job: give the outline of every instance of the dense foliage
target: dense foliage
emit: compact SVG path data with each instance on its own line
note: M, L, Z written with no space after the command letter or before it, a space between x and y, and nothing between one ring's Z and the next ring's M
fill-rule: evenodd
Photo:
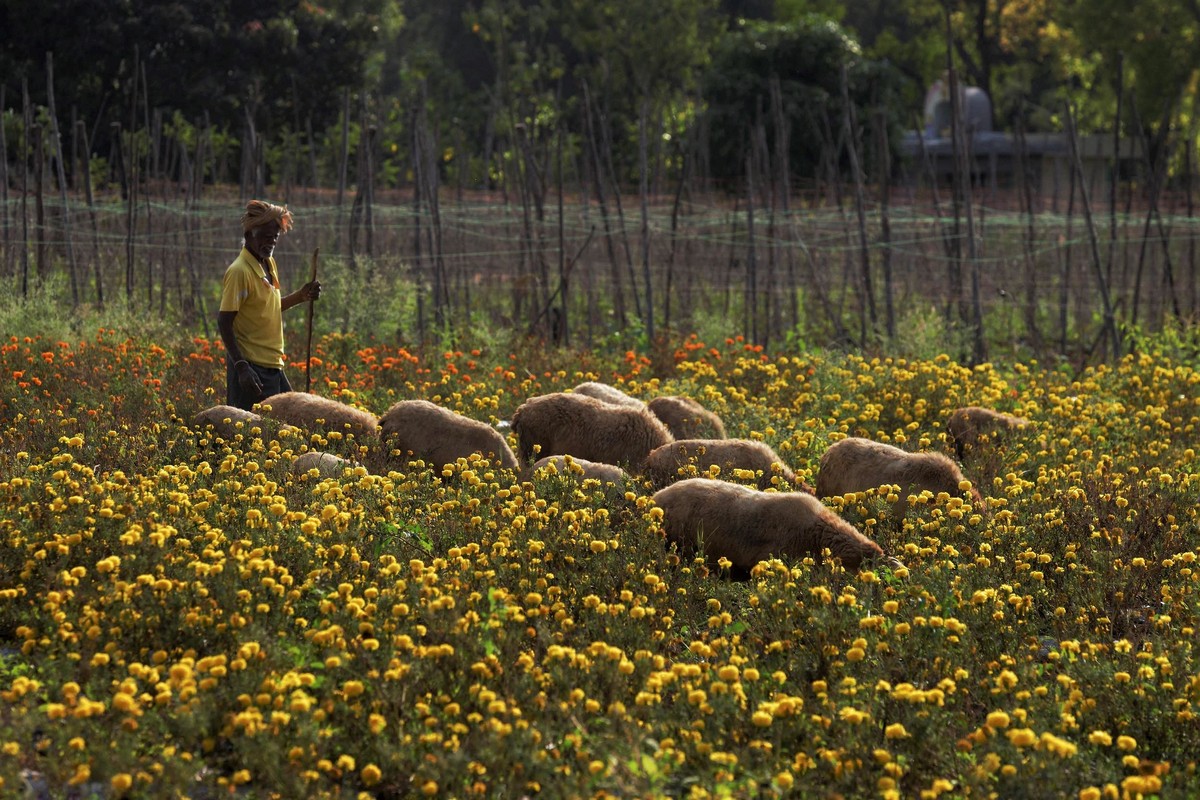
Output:
M841 67L870 62L898 92L872 97L861 83L853 94L864 122L881 103L909 126L927 87L952 63L965 82L990 92L1000 127L1012 128L1018 118L1041 130L1062 130L1065 102L1076 103L1084 130L1112 128L1119 96L1127 102L1119 124L1131 135L1188 128L1199 59L1191 45L1200 26L1197 4L1165 2L1132 5L1103 0L979 0L876 2L872 0L778 0L774 3L706 0L567 2L544 0L280 0L251 4L185 0L107 3L6 0L0 4L0 60L10 160L32 146L17 135L11 120L22 115L26 90L36 119L49 102L48 57L53 56L56 103L61 117L82 120L89 134L82 147L97 158L109 159L115 145L111 126L152 129L151 109L184 125L232 138L245 159L259 158L257 139L265 136L267 149L337 143L343 121L377 128L380 162L402 152L404 171L418 156L416 116L423 111L456 174L488 187L506 179L493 161L537 153L544 160L557 132L566 132L569 158L584 158L586 151L570 142L596 135L614 150L614 175L632 183L646 138L704 138L693 121L711 100L715 105L708 130L722 143L708 160L717 178L745 167L729 150L745 149L747 119L732 116L727 91L737 87L749 103L768 95L777 64L731 55L745 38L746 21L819 30L807 21L815 15L841 28L854 60L826 52L802 71L801 84L815 88L837 83ZM786 117L796 139L811 137L812 119L789 101ZM676 175L689 168L676 153L651 158ZM336 161L308 180L330 184L342 170ZM813 177L812 158L798 157L792 167L798 177ZM352 180L359 166L345 165Z
M1143 354L1075 375L1035 363L964 368L944 357L916 360L765 351L733 339L708 343L691 337L660 353L573 352L522 346L415 352L339 335L322 339L314 375L318 393L380 412L398 398L424 397L483 421L505 418L524 398L598 377L640 397L687 392L723 416L731 435L764 439L810 480L827 444L857 434L915 449L944 449L943 424L951 409L974 402L1028 416L1034 427L965 464L988 506L974 509L958 498L915 496L898 518L884 489L829 501L903 563L852 573L808 563L765 562L742 584L663 548L660 512L637 484L624 493L462 461L438 474L423 466L379 476L356 467L339 479L290 474L291 456L312 447L354 456L366 444L328 436L260 436L253 428L221 441L186 422L220 395L219 345L206 340L163 347L102 332L83 342L14 337L0 348L0 762L0 793L20 793L22 784L105 796L404 797L416 796L751 796L1127 798L1195 795L1200 697L1196 427L1200 424L1200 374L1147 343Z

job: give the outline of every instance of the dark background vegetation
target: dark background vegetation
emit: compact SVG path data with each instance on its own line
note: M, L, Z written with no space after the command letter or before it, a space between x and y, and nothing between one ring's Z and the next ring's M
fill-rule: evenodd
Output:
M1193 224L1196 51L1200 6L1169 0L920 0L825 2L738 0L408 0L112 2L4 0L0 4L2 273L22 300L47 291L80 313L135 301L207 334L221 269L237 248L236 208L252 195L289 203L301 221L280 252L289 280L303 279L313 247L322 247L322 272L343 294L317 324L407 340L428 339L463 324L508 329L557 341L655 340L668 330L740 333L751 339L872 348L928 339L966 360L1048 353L1083 362L1133 348L1142 332L1189 325L1198 305ZM1018 157L999 178L970 168L969 140L959 137L951 172L939 176L900 154L903 131L918 127L928 85L944 74L989 91L998 130L1053 134L1068 142L1105 137L1134 154L1105 166L1113 180L1090 188L1069 156L1062 183L1050 187L1041 168Z

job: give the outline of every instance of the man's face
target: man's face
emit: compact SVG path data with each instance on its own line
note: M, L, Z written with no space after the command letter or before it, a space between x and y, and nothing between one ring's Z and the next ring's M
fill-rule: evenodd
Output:
M273 220L254 228L246 234L246 240L247 248L255 255L261 259L265 259L271 257L282 231L279 222Z

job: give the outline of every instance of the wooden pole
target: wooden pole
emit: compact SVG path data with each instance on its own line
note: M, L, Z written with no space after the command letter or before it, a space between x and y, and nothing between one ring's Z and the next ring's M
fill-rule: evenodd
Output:
M307 315L306 350L306 360L305 364L306 382L305 393L311 393L312 344L314 309L315 304L314 300L309 300ZM311 273L310 282L316 281L319 255L319 246L313 250L311 262Z
M1104 328L1111 338L1112 357L1115 361L1122 357L1122 345L1121 336L1116 323L1108 285L1104 275L1097 236L1086 182L1080 179L1080 192L1087 224L1088 236L1092 254L1092 260L1101 296L1104 318ZM1074 110L1069 101L1065 107L1071 155L1076 172L1082 176L1083 172L1081 158L1079 152L1079 141L1075 124Z
M66 245L68 256L69 277L72 296L73 307L78 307L80 300L79 283L77 273L78 269L73 242L73 226L71 222L62 144L54 98L53 52L46 52L46 63L48 110L51 128L51 156L56 162L57 176L63 215L61 228Z

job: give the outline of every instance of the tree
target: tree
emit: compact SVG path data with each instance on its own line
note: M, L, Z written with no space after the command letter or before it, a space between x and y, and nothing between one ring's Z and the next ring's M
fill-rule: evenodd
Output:
M256 3L230 3L219 0L122 0L105 4L76 0L47 3L36 0L10 0L2 6L0 69L11 78L27 78L35 103L44 103L46 87L42 75L46 52L53 52L57 79L56 94L59 108L73 108L101 138L107 134L109 117L120 110L119 120L126 123L132 77L144 68L148 103L181 112L185 119L196 120L206 114L217 129L240 130L248 106L264 128L286 127L294 120L295 86L303 87L305 109L314 113L318 126L334 120L343 88L365 86L381 39L402 22L395 0L329 0L322 6L308 0L262 0ZM94 140L93 147L102 152L101 142Z
M848 71L851 101L858 106L857 118L869 119L872 113L866 109L873 96L883 98L893 95L887 88L896 82L896 73L885 65L864 59L857 41L831 19L813 15L791 23L748 22L722 39L703 84L714 176L727 179L741 178L749 130L761 122L771 131L771 83L777 82L789 135L791 167L795 175L815 177L827 148L835 147L844 112L840 83L843 65Z
M1200 3L1195 0L1144 0L1135 4L1116 0L1076 0L1073 7L1072 26L1085 52L1103 55L1104 61L1113 62L1118 51L1124 54L1125 79L1131 88L1137 116L1153 131L1170 122L1175 112L1185 105L1194 113L1194 88L1200 66L1200 50L1195 46L1200 33Z

